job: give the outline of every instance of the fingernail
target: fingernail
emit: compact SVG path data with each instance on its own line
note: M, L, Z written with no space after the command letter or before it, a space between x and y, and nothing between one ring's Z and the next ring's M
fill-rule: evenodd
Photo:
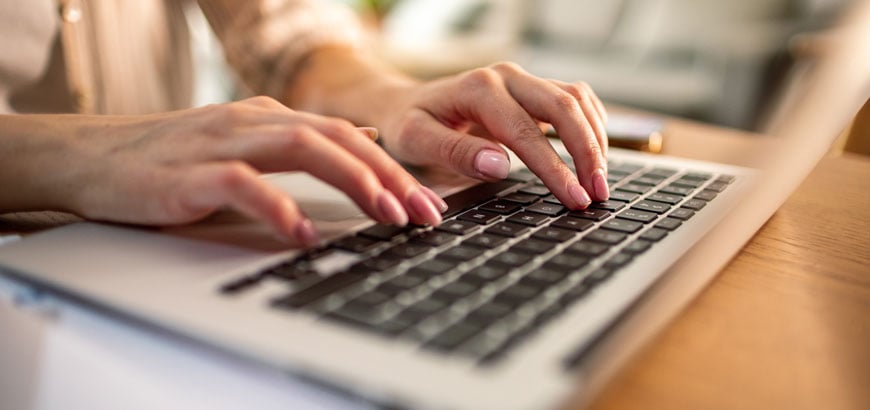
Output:
M592 178L593 185L597 198L601 201L607 200L609 197L609 190L604 169L599 168L593 173Z
M302 243L306 247L313 247L319 245L319 238L313 223L309 219L304 219L298 223L296 230L297 237Z
M377 202L379 210L382 216L386 221L399 226L405 226L408 222L408 216L398 199L389 191L385 190L378 196Z
M421 185L421 188L426 195L437 209L442 213L448 210L448 205L439 195L429 188Z
M501 179L506 178L510 170L510 161L504 153L487 149L479 152L476 156L474 163L475 170L481 174L490 178Z
M579 206L581 208L586 208L591 204L591 200L584 188L580 186L579 182L574 182L568 186L568 190L569 194Z
M421 189L417 189L412 194L408 196L407 203L409 207L416 215L421 220L433 226L436 226L440 224L442 220L440 212L435 207L426 195Z
M375 141L378 139L379 133L378 129L373 127L357 127L358 130L362 132L369 138L373 141Z

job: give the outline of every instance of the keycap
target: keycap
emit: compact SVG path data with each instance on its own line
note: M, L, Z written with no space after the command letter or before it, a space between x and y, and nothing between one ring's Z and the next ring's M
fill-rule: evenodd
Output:
M474 222L475 223L485 225L489 224L495 221L499 218L499 214L491 212L478 210L470 210L458 216L457 219L464 221Z
M578 254L565 253L556 255L547 261L544 265L548 268L557 269L566 269L573 270L581 268L589 262L588 258Z
M518 267L526 263L531 260L534 256L527 253L516 252L512 251L507 251L496 255L487 262L489 262L510 267Z
M544 202L540 202L526 207L525 210L531 212L537 213L549 216L556 216L566 211L566 209L563 205L552 204Z
M677 173L677 170L668 168L658 167L657 167L648 172L647 174L657 175L662 177L665 178L669 177Z
M351 269L352 271L362 273L382 271L387 270L397 265L401 262L401 259L392 257L387 257L380 255L376 257L364 260L354 265Z
M516 283L501 291L501 292L494 297L494 300L508 305L515 306L522 304L535 297L540 293L541 289L520 283Z
M220 288L220 292L226 294L235 294L240 292L251 287L259 282L259 278L256 276L248 276L238 279L224 285Z
M633 193L625 191L613 190L610 194L610 200L615 200L625 202L631 202L638 198L640 194Z
M490 211L499 214L506 215L511 214L521 209L520 205L516 203L504 200L499 199L487 203L478 207L479 210Z
M442 214L445 220L485 201L502 192L508 191L513 188L521 184L521 183L514 180L503 180L493 182L481 183L444 198L444 200L448 205L448 210Z
M655 227L668 230L673 230L681 226L682 222L681 220L671 217L667 217L655 224Z
M546 186L542 185L531 185L520 189L518 192L528 194L540 196L545 196L550 194L549 190Z
M357 253L363 253L376 247L382 242L372 239L360 236L349 236L340 239L334 243L334 247Z
M511 268L507 266L487 265L481 265L461 276L461 278L471 280L478 280L483 283L491 282L502 277L508 273Z
M567 215L552 222L550 226L560 228L568 229L579 232L583 231L595 225L591 220L577 218Z
M605 268L614 269L621 267L625 265L633 259L634 255L630 253L626 252L620 252L615 255L605 262L603 265Z
M457 238L455 235L445 232L437 231L433 230L431 231L424 232L412 238L412 241L427 244L433 246L439 246L447 243L452 241Z
M627 252L635 254L639 254L644 252L651 247L652 242L644 240L636 240L626 245L622 250L623 252Z
M616 218L626 219L646 223L653 221L657 218L657 214L650 212L634 209L628 209L618 214Z
M477 229L478 225L473 222L457 220L453 220L449 221L446 221L436 228L436 230L455 234L459 235L463 235L473 231Z
M648 186L653 187L651 186L655 186L659 184L661 180L660 178L655 178L639 177L629 181L630 184Z
M469 295L478 290L478 287L470 283L459 281L454 281L440 288L434 292L434 296L440 299L451 302Z
M480 248L473 247L461 245L457 245L446 250L440 253L439 256L440 257L451 259L459 261L467 261L473 259L481 254L482 252Z
M432 248L424 244L420 244L410 243L406 242L395 246L386 251L388 253L396 256L402 258L412 258L427 252Z
M673 174L665 175L660 174L662 173L655 172L654 170L649 172L648 172L641 175L641 178L644 178L659 181L659 182L665 179L671 175ZM677 171L673 171L674 173Z
M596 209L587 209L583 210L574 210L569 212L568 216L591 220L596 221L600 221L605 219L610 216L610 213L604 210Z
M490 249L495 248L499 246L508 240L507 237L495 235L487 233L481 233L470 238L462 242L467 245Z
M702 190L702 191L696 194L693 198L694 199L698 199L706 201L710 201L714 199L717 195L718 193L714 191L708 190Z
M704 181L695 179L688 179L685 177L676 180L672 182L672 185L688 187L692 188L696 188L704 184Z
M683 207L696 211L701 209L706 206L707 202L699 199L690 199L683 203L682 206Z
M494 225L485 231L488 233L511 237L515 237L520 236L525 233L529 231L528 227L523 225L509 222L501 222Z
M646 231L640 235L641 239L652 241L658 241L665 237L668 233L668 231L664 229L654 227Z
M376 224L359 232L359 235L362 236L378 240L388 241L408 231L413 228L407 227L401 227L392 225Z
M625 239L627 236L626 234L602 229L599 229L594 231L587 235L584 239L602 243L612 245L617 244Z
M507 219L509 221L531 226L538 226L543 224L549 220L547 216L542 214L537 213L525 212L525 211L514 214Z
M584 278L583 282L588 285L594 285L599 283L605 280L611 276L613 272L613 269L602 267L595 270L588 275Z
M542 266L530 272L520 280L527 281L531 280L548 284L553 284L558 282L565 278L568 275L569 271L564 269L550 269L552 268Z
M541 198L537 195L527 194L515 192L504 196L501 199L508 201L517 203L522 205L526 205L534 203Z
M550 250L555 246L554 242L532 238L528 238L519 242L510 248L511 250L523 253L528 253L536 255L548 252Z
M602 228L622 232L628 233L632 233L636 232L642 228L643 224L639 222L623 219L615 218L608 221L601 225Z
M570 245L565 249L569 252L576 253L592 257L600 255L606 252L609 248L605 245L593 242L587 241L585 239Z
M695 180L704 181L708 180L712 178L712 174L700 172L689 172L687 173L680 178L685 179L691 179Z
M483 304L473 311L468 314L468 319L472 322L484 325L488 325L500 318L505 316L513 311L512 306L494 301L490 301Z
M659 192L681 196L685 196L691 194L695 189L687 187L672 185L668 185L668 186L661 188Z
M646 197L647 200L666 203L667 204L674 205L680 202L683 198L679 196L657 192Z
M589 208L610 211L612 212L617 211L625 207L625 203L620 201L608 200L601 202L592 202Z
M446 272L455 267L456 263L452 261L443 259L436 257L436 258L425 261L413 268L412 270L425 272L431 274L440 274Z
M730 175L725 175L723 174L718 177L715 181L716 182L720 182L724 183L729 184L735 180L735 177Z
M576 235L575 231L556 228L554 227L544 227L533 234L532 237L544 240L552 241L557 242L563 242L567 241L571 239Z
M561 204L561 201L553 195L548 195L542 199L544 202L552 204Z
M683 220L687 220L693 216L694 216L695 212L689 209L685 208L677 208L667 216Z
M724 182L713 182L706 186L705 189L710 190L717 192L722 192L728 185L728 183Z
M425 278L419 276L413 275L404 274L393 278L383 283L391 286L402 289L410 289L415 287L426 281Z
M315 284L290 295L277 300L272 303L276 306L283 307L298 308L309 304L323 297L338 291L358 282L366 278L368 276L344 272L340 272L332 275Z
M609 173L620 173L631 174L643 168L643 165L635 163L627 162L617 164L608 166Z
M453 325L443 331L425 345L427 347L447 351L452 350L460 344L481 330L481 328L470 323L461 322Z
M639 210L652 212L657 214L661 214L666 212L671 209L671 206L664 203L652 201L643 200L633 204L631 208Z
M616 191L617 190L640 194L643 194L649 191L653 187L649 186L636 184L632 183L627 184L616 187Z

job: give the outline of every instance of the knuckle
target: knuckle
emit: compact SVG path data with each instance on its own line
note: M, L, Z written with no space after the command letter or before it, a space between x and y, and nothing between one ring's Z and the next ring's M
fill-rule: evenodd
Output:
M576 97L567 92L556 92L552 97L551 102L555 108L561 112L567 112L576 111L580 108Z
M464 144L462 139L458 138L443 138L439 145L439 150L440 158L446 159L449 164L456 168L460 168L465 161L466 157L469 153L470 149L470 144Z
M312 144L316 144L318 139L318 133L312 128L306 125L294 125L289 128L283 141L282 145L285 150L299 150L309 148Z
M348 137L356 134L357 132L355 126L350 122L346 120L338 118L330 118L322 124L323 130L327 135L338 137Z
M525 73L524 69L517 63L511 62L501 61L489 66L494 70L512 74Z
M465 74L462 79L462 87L471 90L490 90L498 87L502 82L500 74L495 70L486 66L485 68L478 68L470 71Z
M231 161L222 168L217 180L218 184L224 188L234 191L238 191L248 183L250 182L252 178L256 178L256 172L248 165L241 161Z
M253 105L269 108L282 108L285 106L270 96L259 95L257 96L251 97L243 101Z

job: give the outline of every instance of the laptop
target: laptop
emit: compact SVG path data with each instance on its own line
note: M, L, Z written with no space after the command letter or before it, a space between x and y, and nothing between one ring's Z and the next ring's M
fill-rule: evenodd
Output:
M591 397L623 361L693 297L764 223L811 170L843 127L870 95L870 50L861 43L870 36L870 2L861 2L843 24L841 41L802 79L798 97L785 105L786 121L775 129L777 152L762 152L764 160L744 167L614 150L609 154L613 199L584 211L566 211L519 162L507 180L484 184L435 172L421 172L421 178L434 185L450 205L443 226L399 228L371 223L339 192L303 174L282 174L265 177L292 195L314 220L328 242L312 251L285 250L271 238L267 228L231 215L220 215L193 226L153 229L86 222L51 229L0 248L0 273L114 317L279 369L292 377L307 380L387 406L462 409L523 409L557 407L573 396L574 402Z

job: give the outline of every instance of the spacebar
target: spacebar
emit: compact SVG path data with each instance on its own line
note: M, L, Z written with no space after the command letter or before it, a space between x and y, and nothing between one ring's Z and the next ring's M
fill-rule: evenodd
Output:
M449 196L444 199L448 206L447 211L443 213L443 218L449 218L467 209L480 204L485 201L493 198L498 194L511 188L524 184L523 182L508 180L502 180L500 181L483 183L473 186Z

